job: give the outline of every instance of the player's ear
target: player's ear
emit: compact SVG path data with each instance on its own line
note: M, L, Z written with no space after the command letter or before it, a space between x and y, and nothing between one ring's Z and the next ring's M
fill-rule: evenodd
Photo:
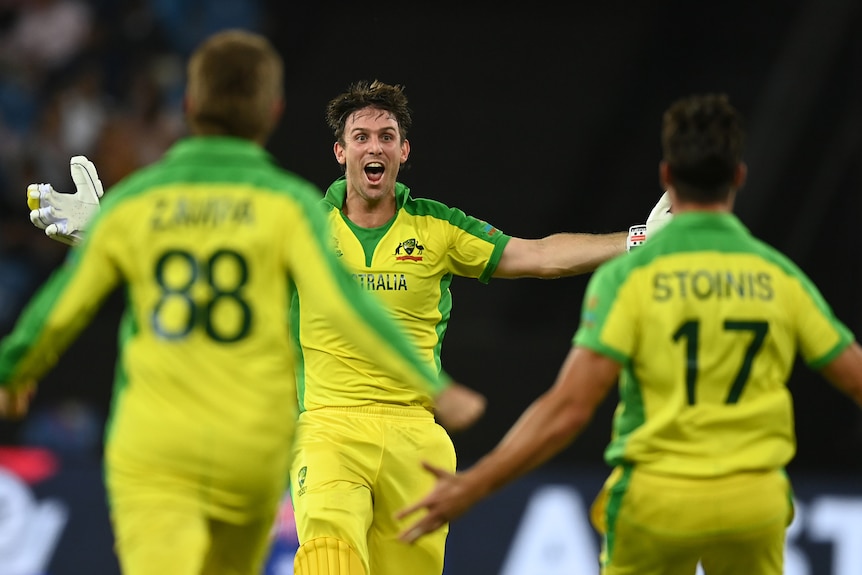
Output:
M743 187L745 183L747 176L747 165L743 162L739 162L735 168L734 173L732 185L733 189L737 190Z
M285 107L285 101L283 98L279 98L273 103L271 113L273 125L277 124L280 120L283 114Z
M661 189L666 190L673 185L673 179L671 171L667 162L663 160L659 164L659 177L660 185Z
M400 162L402 165L406 162L409 157L410 151L410 143L408 139L404 139L401 144L401 155Z
M343 166L346 165L346 158L345 156L346 152L344 148L339 141L336 141L333 146L333 151L336 159L339 164Z

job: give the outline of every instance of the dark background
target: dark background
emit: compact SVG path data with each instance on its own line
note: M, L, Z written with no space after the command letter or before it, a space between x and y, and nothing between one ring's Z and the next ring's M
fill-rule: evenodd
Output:
M726 92L747 119L749 180L738 199L736 212L753 232L786 253L809 274L837 313L855 332L862 332L862 312L857 296L861 267L857 249L857 228L862 205L862 4L858 0L727 1L711 3L673 1L572 3L552 7L537 3L501 3L482 5L356 3L349 6L268 2L262 27L283 54L286 64L287 111L268 148L281 164L325 187L341 173L332 155L333 139L324 122L325 103L356 79L377 79L404 85L414 113L411 162L400 178L417 196L434 198L489 222L511 235L533 239L561 231L612 232L643 222L658 197L659 128L662 111L676 98L703 91ZM492 448L526 406L552 383L575 330L587 276L555 280L494 280L488 285L458 277L453 284L454 311L443 349L444 368L460 381L485 393L489 400L487 416L474 428L453 437L463 464ZM857 407L800 364L789 383L796 400L799 451L792 468L836 472L862 470L862 418ZM110 393L117 317L123 301L116 296L43 382L35 408L71 397L84 398L104 418ZM614 399L609 397L582 438L554 460L554 465L596 464L609 436ZM21 437L21 424L2 424L5 438Z

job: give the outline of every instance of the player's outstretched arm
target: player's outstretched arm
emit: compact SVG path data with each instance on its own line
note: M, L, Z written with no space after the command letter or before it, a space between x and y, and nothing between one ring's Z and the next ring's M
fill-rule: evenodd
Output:
M630 227L628 231L603 234L579 233L556 233L540 239L527 239L512 237L506 246L493 276L499 278L537 277L546 279L578 275L594 271L599 265L612 258L643 244L647 237L661 229L672 217L669 194L665 192L651 211L645 223Z
M27 192L27 201L30 208L30 220L36 227L45 230L47 236L70 246L80 242L88 223L99 210L99 199L103 194L103 187L94 164L84 156L75 156L70 159L70 172L77 191L73 194L57 192L50 184L29 184Z
M591 272L606 261L625 252L626 240L626 231L606 234L578 233L556 233L540 239L528 239L512 237L506 245L493 277L498 278L521 278L528 277L548 279L578 275Z
M414 523L402 531L398 538L407 543L412 543L425 534L435 530L462 515L480 500L522 475L542 464L571 443L588 423L598 405L615 385L621 368L614 360L585 348L573 347L562 366L554 385L531 404L496 447L467 470L454 474L426 463L421 465L436 478L435 486L425 498L396 513L396 519L404 519L417 512L426 511Z

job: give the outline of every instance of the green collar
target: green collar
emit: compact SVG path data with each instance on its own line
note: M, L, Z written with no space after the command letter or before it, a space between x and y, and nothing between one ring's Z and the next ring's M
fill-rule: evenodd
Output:
M749 233L748 229L735 214L728 212L704 212L696 211L694 212L687 212L674 216L667 225L676 228L699 229L731 229L738 232Z
M331 184L327 190L323 199L327 203L340 210L342 209L346 198L347 188L346 178L342 176ZM410 189L405 185L397 181L395 186L396 206L396 210L400 209L404 205L410 194Z
M207 157L218 156L220 162L224 160L230 163L243 163L249 161L272 161L271 155L262 147L256 143L246 139L229 136L189 136L178 141L171 147L166 156L170 159L184 158L202 156Z

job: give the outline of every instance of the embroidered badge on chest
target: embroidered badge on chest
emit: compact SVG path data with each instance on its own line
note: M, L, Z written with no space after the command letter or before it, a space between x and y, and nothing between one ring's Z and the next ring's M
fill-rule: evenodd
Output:
M402 261L406 260L415 261L423 261L423 256L424 246L419 243L415 238L410 238L410 239L400 242L396 248L394 253L397 261Z

